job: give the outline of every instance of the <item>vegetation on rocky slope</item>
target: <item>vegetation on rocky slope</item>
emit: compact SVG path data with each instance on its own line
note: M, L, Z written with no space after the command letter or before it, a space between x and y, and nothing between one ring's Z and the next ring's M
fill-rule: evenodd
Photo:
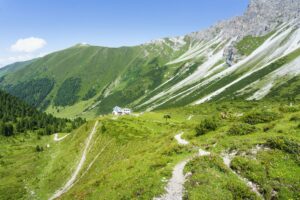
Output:
M246 56L250 55L250 54L260 46L269 38L275 33L273 32L271 32L263 36L252 36L250 35L245 37L240 41L236 44L236 47L241 55Z

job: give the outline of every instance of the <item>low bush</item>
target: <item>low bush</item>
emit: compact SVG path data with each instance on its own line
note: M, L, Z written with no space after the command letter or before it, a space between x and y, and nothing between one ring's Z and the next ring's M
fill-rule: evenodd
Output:
M238 182L231 180L232 181L228 182L226 188L231 192L234 197L234 199L258 199L258 198L255 193L250 190L242 184Z
M218 127L218 123L216 119L214 118L207 118L209 119L205 119L195 128L196 134L196 136L200 136L205 134L211 131L215 131Z
M277 133L281 133L285 132L281 129L277 130Z
M280 111L284 113L288 113L297 112L299 111L299 108L295 106L290 106L284 105L286 106L282 106L279 108L279 112Z
M154 158L153 162L150 166L150 169L155 171L156 170L160 169L166 166L167 166L168 162L170 162L170 160L165 157L162 157L158 158Z
M265 132L267 132L273 129L275 126L274 124L269 124L265 126L264 125L263 130Z
M290 119L290 121L300 121L300 116L292 116Z
M291 154L300 155L300 144L298 142L288 139L284 137L274 137L276 138L271 138L267 140L266 145L273 149L278 149L286 152Z
M164 147L161 153L163 155L167 156L171 156L180 154L184 153L187 149L185 147L177 145L178 144L172 144L168 146L166 146Z
M105 125L102 125L101 128L101 132L104 133L108 130L107 129Z
M41 146L37 145L35 149L36 149L36 152L40 152L44 151L44 148Z
M252 133L256 131L256 127L255 126L244 123L239 123L241 124L235 124L228 130L228 134L231 135L246 135Z
M267 123L276 120L280 118L280 115L278 113L272 112L265 112L262 111L258 112L253 112L245 116L243 121L246 123L253 125L261 123Z

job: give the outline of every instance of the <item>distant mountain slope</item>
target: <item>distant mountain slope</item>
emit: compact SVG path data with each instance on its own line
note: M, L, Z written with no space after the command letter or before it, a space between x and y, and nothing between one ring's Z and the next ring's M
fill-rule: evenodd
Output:
M251 0L248 8L244 15L217 24L206 30L190 34L183 37L159 39L140 46L115 48L98 47L80 44L65 50L48 55L5 77L1 84L9 92L24 99L31 104L59 116L72 117L79 115L89 117L93 117L98 114L110 112L114 105L131 107L135 110L150 110L160 108L202 103L211 100L220 100L226 98L242 98L250 100L259 99L270 96L281 98L287 98L285 94L293 94L294 99L299 98L300 49L300 2L292 0L281 1L277 0Z
M84 106L78 109L80 112L104 98L109 97L109 99L122 106L134 100L144 94L145 90L150 90L159 85L163 80L167 78L164 74L170 73L177 69L165 67L162 65L173 57L175 57L180 50L173 52L173 48L178 45L171 41L162 43L158 42L132 47L110 48L85 45L77 45L68 49L48 55L30 64L26 67L8 75L3 80L2 85L7 91L14 95L26 100L30 104L40 108L46 108L50 105L63 109L62 107L72 106L83 101ZM114 100L117 92L122 90L121 98ZM109 109L104 108L100 110L104 112Z
M16 71L21 69L25 67L31 63L35 61L35 59L32 60L21 62L14 63L6 66L2 68L0 68L0 78L6 75L6 74L16 72Z

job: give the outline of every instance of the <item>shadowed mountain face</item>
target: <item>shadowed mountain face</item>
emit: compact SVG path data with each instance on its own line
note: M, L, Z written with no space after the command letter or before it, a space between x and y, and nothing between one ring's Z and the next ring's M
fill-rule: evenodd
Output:
M135 110L145 110L194 104L200 104L207 101L234 98L241 98L251 100L269 97L284 97L299 98L300 77L300 36L299 19L300 5L299 1L291 0L282 1L278 0L252 0L244 15L217 24L206 30L189 34L182 37L159 39L136 47L107 48L80 44L62 51L53 53L11 70L10 67L0 70L1 77L1 87L12 94L25 100L32 105L58 116L68 117L83 116L88 118L103 113L109 113L115 105L131 107Z

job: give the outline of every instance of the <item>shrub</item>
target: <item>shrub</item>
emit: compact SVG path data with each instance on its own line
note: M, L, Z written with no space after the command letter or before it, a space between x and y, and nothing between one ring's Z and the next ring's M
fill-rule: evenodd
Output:
M278 149L286 152L292 154L299 155L300 153L300 144L295 141L287 139L288 138L282 137L274 137L276 138L271 138L267 140L266 145L273 149Z
M167 166L167 165L170 160L168 158L164 157L156 157L158 158L153 158L152 163L150 166L150 169L155 171L156 170L164 167Z
M290 119L290 121L300 121L300 116L292 116Z
M167 123L168 119L171 119L171 115L167 114L162 117L166 120Z
M196 133L196 137L197 136L203 135L211 131L215 131L218 127L218 123L217 123L216 119L212 118L210 119L204 119L195 129Z
M282 106L279 108L279 112L280 111L284 113L290 113L299 111L299 108L294 106L290 106L284 105L286 106Z
M105 133L107 130L106 126L104 125L102 125L101 129L102 133Z
M226 186L229 191L231 192L234 197L234 199L257 199L256 194L252 192L245 186L239 182L238 182L231 180L230 179Z
M275 124L267 124L267 125L263 127L263 131L266 132L267 132L275 127Z
M8 137L14 135L14 128L12 124L10 123L6 123L0 122L0 135L3 135Z
M260 111L262 112L254 112L249 114L244 117L244 122L249 124L253 125L261 123L265 123L273 121L279 118L279 114L278 114L274 112L264 112Z
M42 147L38 145L36 147L36 151L38 152L42 152L44 150L43 147Z
M185 152L186 151L187 151L189 150L185 148L185 147L173 144L172 144L168 146L165 146L161 153L162 155L169 156L181 154Z
M246 135L252 133L256 131L256 127L255 126L244 123L240 123L242 124L237 124L233 125L228 131L228 134L231 135Z

